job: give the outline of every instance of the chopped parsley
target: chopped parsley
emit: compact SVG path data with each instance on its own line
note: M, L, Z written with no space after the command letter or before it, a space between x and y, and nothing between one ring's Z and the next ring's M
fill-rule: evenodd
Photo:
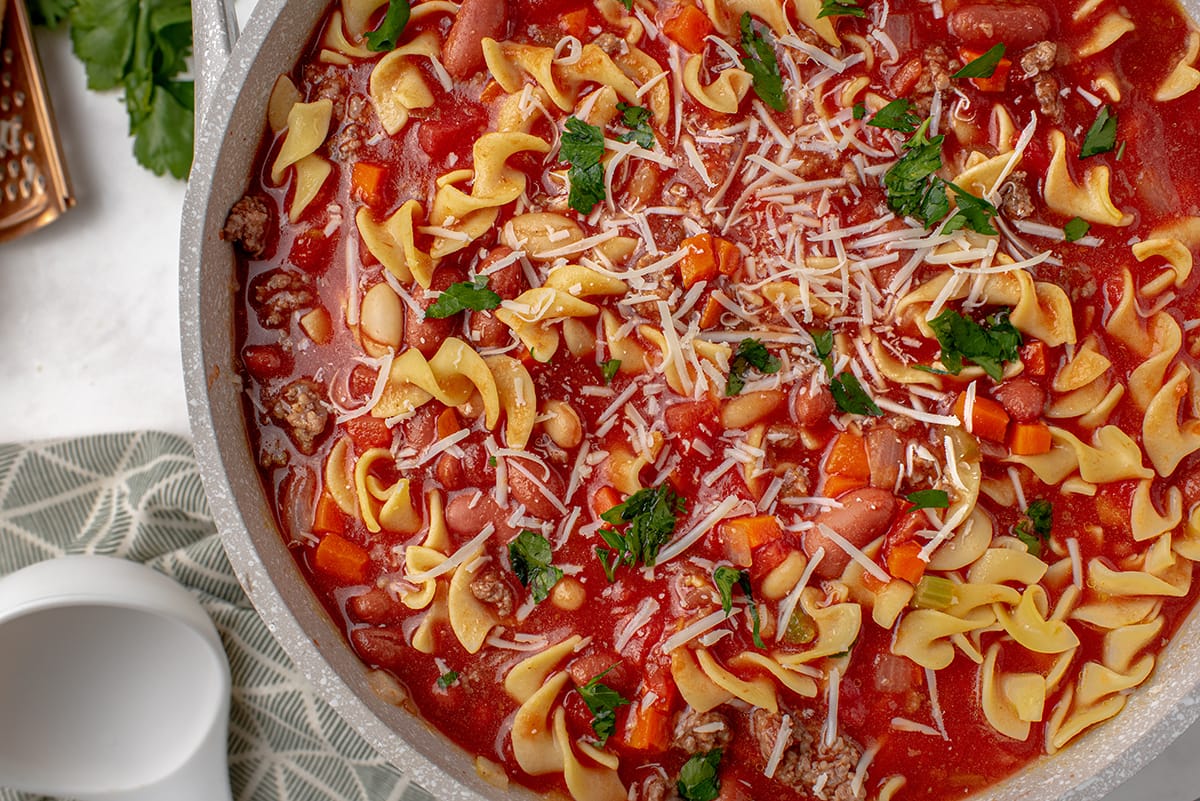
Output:
M634 0L620 0L621 4L625 7L628 12L633 13L633 6Z
M851 16L861 18L866 18L866 11L857 5L856 0L823 0L821 9L818 15L818 19L836 16Z
M957 209L952 217L948 220L943 228L943 233L951 233L965 227L983 235L998 236L999 232L990 223L997 213L997 209L987 200L977 197L951 182L944 183L953 191L956 197Z
M953 79L982 78L992 78L1006 51L1006 44L998 43L987 51L967 64L952 76Z
M742 59L742 67L752 75L754 92L769 106L776 111L784 111L786 107L781 76L773 46L763 35L756 30L749 11L741 15L740 26L742 37L742 47L746 54Z
M478 311L497 308L501 303L500 295L488 288L488 280L486 276L477 276L474 280L455 283L449 286L425 311L425 318L442 319L468 309Z
M781 361L771 354L759 340L752 338L745 338L738 345L731 364L726 386L726 396L732 397L738 395L744 387L746 374L752 368L764 375L777 373L781 368Z
M750 579L747 571L740 571L728 566L718 566L713 574L713 581L720 595L723 610L728 618L732 611L732 589L734 585L739 586L749 602L749 609L753 626L753 638L756 647L762 649L766 648L760 636L760 621L757 606L753 599Z
M368 49L374 52L389 52L395 49L398 41L409 21L411 13L409 0L391 0L383 19L377 28L366 33L365 37L367 42Z
M617 528L600 530L600 535L609 547L597 546L595 550L609 580L613 581L616 568L622 564L631 566L640 561L644 566L653 567L660 549L674 534L679 515L685 512L687 502L666 484L654 489L646 488L639 490L624 501L601 514L601 519Z
M488 466L493 467L493 468L498 466L498 461L496 456L490 456L487 462Z
M631 130L618 136L620 142L635 142L641 147L648 150L654 148L655 138L649 123L651 114L650 110L644 107L629 105L621 101L617 105L617 109L622 115L621 122Z
M602 362L601 367L601 372L606 384L610 384L618 373L622 365L622 360L615 358Z
M994 380L998 381L1003 377L1003 363L1017 360L1022 342L1021 334L1010 323L1007 310L1001 310L985 319L983 326L953 310L947 310L929 322L941 346L940 359L950 374L958 375L963 368L965 359L979 366Z
M855 375L849 372L843 372L831 381L830 388L837 407L842 411L853 414L868 416L882 416L882 412L876 403L866 392Z
M853 120L862 120L866 117L867 111L866 106L861 102L859 102L854 104L852 111Z
M929 228L949 212L949 203L944 182L935 175L942 166L942 134L928 139L928 132L931 122L927 118L904 146L906 152L898 162L889 169L884 178L889 207L898 214L917 217Z
M512 570L522 585L530 589L533 600L538 603L546 599L554 586L563 576L563 571L552 564L552 550L549 542L545 537L530 530L523 530L508 546Z
M437 680L437 686L443 690L446 690L458 682L459 674L455 671L451 670L441 675Z
M603 747L615 729L615 711L619 706L628 705L630 701L621 696L618 692L599 681L604 676L613 669L611 667L594 677L577 690L593 717L592 728L598 738L597 745Z
M1118 119L1111 106L1106 105L1100 109L1095 120L1085 136L1081 149L1080 157L1084 159L1112 151L1116 146Z
M949 507L949 497L947 491L932 489L912 492L905 497L912 505L908 511L916 511L924 509L945 509Z
M833 372L832 355L834 344L834 335L832 330L824 329L826 330L809 330L808 333L813 340L815 353L825 367L827 373L832 377Z
M715 801L720 792L720 781L717 775L723 749L717 748L706 753L693 755L681 768L677 784L677 789L683 801Z
M1080 217L1075 217L1064 226L1064 234L1067 242L1076 242L1088 235L1090 231L1090 223Z
M1040 558L1044 545L1049 539L1052 528L1052 521L1053 511L1051 503L1043 499L1039 499L1031 502L1022 518L1013 528L1013 533L1027 548L1029 553Z
M902 98L892 101L878 111L867 124L874 127L898 131L907 134L913 134L921 123L920 117L913 113L911 101Z
M605 199L604 170L601 160L604 154L604 137L602 129L572 116L565 122L565 130L561 137L560 160L569 163L568 178L570 185L568 203L571 208L585 215L590 213L596 204Z

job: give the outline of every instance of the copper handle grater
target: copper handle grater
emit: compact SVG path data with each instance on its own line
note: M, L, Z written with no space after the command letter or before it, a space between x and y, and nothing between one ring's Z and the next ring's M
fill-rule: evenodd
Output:
M0 0L0 243L51 223L75 203L73 194L35 47L28 16L23 0Z

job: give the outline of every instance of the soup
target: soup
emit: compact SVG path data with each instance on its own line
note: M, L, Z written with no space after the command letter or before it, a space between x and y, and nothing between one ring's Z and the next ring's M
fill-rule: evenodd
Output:
M1200 37L1173 3L736 0L668 3L564 0L383 2L348 0L332 8L293 72L275 83L257 172L224 228L240 252L238 333L250 429L282 532L309 582L387 697L419 715L472 755L486 780L582 801L963 798L1064 747L1120 713L1195 600L1191 567L1200 557L1200 397L1193 260L1200 247L1200 171L1188 133L1200 130Z

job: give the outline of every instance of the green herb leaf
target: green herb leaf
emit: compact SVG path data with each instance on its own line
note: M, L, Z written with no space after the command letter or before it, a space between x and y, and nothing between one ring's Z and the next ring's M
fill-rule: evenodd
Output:
M1127 141L1123 140L1119 146L1115 157L1117 161L1122 161L1124 157L1126 151L1127 145Z
M635 142L644 149L653 149L656 140L649 123L652 111L643 107L629 105L623 102L619 102L616 107L622 115L622 124L631 129L617 138L622 142Z
M487 463L489 467L497 467L498 463L497 457L493 456L489 456Z
M855 375L849 372L844 372L831 382L831 392L838 408L844 412L867 416L882 416L882 411L866 392Z
M554 586L563 576L563 571L552 564L552 550L549 542L545 537L530 530L523 530L508 546L510 560L513 572L522 585L530 589L533 600L538 603L546 599Z
M815 355L820 359L824 366L828 375L832 377L833 373L833 369L832 354L834 346L834 335L832 330L809 330L808 333L813 340Z
M1049 540L1053 525L1053 511L1051 503L1043 499L1038 499L1029 504L1025 513L1020 521L1014 526L1013 533L1027 548L1030 554L1040 557L1045 543Z
M948 213L949 206L944 183L935 174L942 166L941 146L945 136L940 135L930 139L927 135L931 120L925 120L904 147L906 151L902 158L888 170L884 178L889 207L898 214L916 217L930 227Z
M929 322L941 346L940 360L952 375L957 375L962 371L964 359L982 367L993 380L999 381L1003 374L1003 363L1017 360L1022 342L1021 334L1009 323L1008 310L1002 310L986 318L983 326L953 310L946 310Z
M921 118L912 112L912 105L908 99L898 99L891 102L879 110L867 124L874 127L893 130L908 134L914 133L921 122Z
M633 4L634 0L619 0L628 12L632 13L633 9Z
M753 599L751 581L748 573L728 566L718 566L713 574L713 581L720 595L723 610L728 618L732 611L732 589L734 585L740 586L749 603L748 608L751 616L753 627L753 639L757 648L766 648L760 636L760 621L757 606Z
M148 104L134 121L134 110L130 107L131 131L135 137L134 153L139 163L159 176L168 173L181 180L188 176L192 162L194 119L194 85L192 81L168 81L143 86L150 92ZM139 87L126 86L126 100L128 105Z
M1091 226L1089 222L1079 217L1075 217L1064 226L1064 234L1067 242L1076 242L1089 234Z
M997 213L997 209L989 202L972 194L951 182L945 182L945 185L951 188L956 196L957 210L942 229L944 233L951 233L965 227L969 228L978 233L990 236L998 236L999 232L990 223Z
M368 49L374 52L389 52L394 50L410 19L411 11L409 0L390 0L387 10L382 21L376 29L366 33L365 38L367 42Z
M70 11L75 5L75 0L26 0L26 4L34 24L54 28L58 27L68 16Z
M852 109L852 115L854 120L863 120L867 114L867 110L865 106L862 102L857 102Z
M598 739L598 746L603 747L615 729L615 710L623 705L628 705L630 701L622 697L618 692L599 681L605 675L613 669L611 667L594 677L577 690L593 716L592 727Z
M730 397L738 395L744 387L746 374L752 368L762 374L775 374L781 369L781 363L779 359L771 354L765 346L759 340L752 338L746 338L740 342L735 352L731 365L726 387L726 395Z
M931 489L913 492L907 495L905 499L914 505L907 511L915 511L925 509L945 509L949 507L949 497L947 491Z
M614 358L609 360L604 361L601 365L601 372L606 384L610 384L618 373L622 365L622 360Z
M695 754L682 766L677 783L677 789L683 801L715 801L720 792L720 781L718 777L718 769L722 755L722 749L718 748L703 754Z
M861 18L865 18L866 14L865 10L857 5L856 0L823 0L821 10L818 15L818 19L837 16L851 16Z
M568 177L570 188L568 199L569 206L583 215L589 214L596 204L605 199L604 171L601 161L604 154L604 137L602 129L572 116L567 119L561 139L560 159L569 164Z
M488 280L486 276L476 276L474 280L454 283L445 289L435 301L425 310L425 318L442 319L468 309L477 311L494 309L501 305L501 297L488 287Z
M438 687L444 690L448 689L458 681L459 675L457 672L451 670L441 675L437 680Z
M992 78L1006 51L1006 44L998 43L983 54L970 62L952 76L953 79L981 78Z
M625 530L601 529L599 533L611 550L597 546L596 552L611 583L618 565L631 566L640 561L644 566L653 567L660 549L674 535L678 516L686 511L686 501L665 484L657 488L646 488L639 490L624 501L601 514L601 519L613 526Z
M777 111L784 111L786 107L781 76L773 45L760 33L756 30L749 11L741 15L740 26L742 37L742 47L746 54L742 59L743 68L752 75L754 91L768 106Z
M1116 146L1118 119L1111 106L1105 106L1100 109L1094 122L1085 137L1081 150L1080 157L1084 159L1112 151Z

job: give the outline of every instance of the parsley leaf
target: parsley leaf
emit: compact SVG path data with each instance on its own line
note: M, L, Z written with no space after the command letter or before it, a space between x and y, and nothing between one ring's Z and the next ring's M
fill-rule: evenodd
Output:
M425 311L425 318L442 319L468 309L478 311L497 308L501 303L500 295L488 288L488 280L486 276L476 276L474 281L458 282L450 285Z
M570 184L568 203L570 207L582 214L589 214L597 203L605 198L604 171L601 161L604 154L604 136L602 130L573 116L567 119L561 139L560 158L569 164L568 177Z
M552 565L552 550L549 542L545 537L530 530L523 530L508 546L512 570L522 585L529 588L535 603L539 603L547 598L552 588L563 576L563 570Z
M965 65L962 69L952 75L952 79L981 78L992 78L1006 51L1006 44L998 43L983 54Z
M760 636L760 621L757 606L753 600L751 583L748 573L728 566L720 566L713 572L713 579L721 598L723 610L728 618L732 611L732 589L735 584L740 587L749 602L749 609L753 625L753 636L756 647L761 648L766 648Z
M604 361L601 365L601 372L606 384L610 384L618 373L622 365L622 360L614 358L609 360Z
M1112 151L1116 146L1118 119L1111 106L1104 106L1098 113L1094 122L1086 135L1081 149L1080 158L1084 159Z
M997 213L997 209L988 201L973 195L952 182L945 182L945 185L952 189L956 197L957 209L952 217L947 221L942 233L951 233L965 227L969 228L978 233L990 236L998 236L999 232L992 226L991 221Z
M619 0L622 4L627 10L628 12L633 13L633 4L634 0Z
M834 345L834 335L832 330L809 330L808 332L814 343L814 351L825 367L827 374L832 376L833 372L832 353Z
M852 110L852 115L855 120L862 120L866 117L867 110L865 106L862 102L854 103Z
M390 0L385 16L377 28L366 33L365 37L368 49L374 52L389 52L395 49L398 41L409 21L411 13L409 0Z
M752 368L763 374L773 374L781 370L781 363L779 359L771 354L759 340L752 338L745 338L739 344L736 350L732 361L726 387L726 395L730 397L738 395L744 387L746 373Z
M856 0L823 0L821 10L818 15L818 19L836 16L851 16L861 18L865 18L866 14L865 10L857 5Z
M906 153L885 175L884 180L889 207L900 215L918 217L928 228L948 213L949 206L944 182L934 174L942 167L941 147L945 136L939 135L930 139L927 135L931 122L927 118L904 146Z
M866 125L897 131L908 134L914 133L921 122L920 117L913 113L911 101L902 98L892 101L878 111Z
M68 16L75 4L75 0L27 0L26 4L35 25L42 25L52 28L57 28Z
M1030 554L1040 557L1043 549L1044 543L1048 541L1053 525L1052 517L1053 513L1052 505L1044 499L1039 499L1030 503L1022 519L1014 526L1013 533L1027 548Z
M765 37L756 30L749 12L744 12L741 17L740 26L742 37L742 47L746 54L742 59L743 68L753 77L753 88L760 99L776 111L784 111L786 107L781 76L773 46Z
M624 527L624 533L613 529L602 529L599 533L611 550L596 546L596 552L611 583L617 566L623 564L631 566L639 561L647 567L653 567L660 549L674 534L678 516L686 511L686 501L665 484L655 489L646 488L639 490L624 501L602 513L600 518L615 527Z
M577 690L586 705L593 716L592 727L598 739L598 746L603 747L615 729L615 710L622 705L628 705L630 701L621 696L617 691L600 682L599 679L613 669L611 667L594 677Z
M677 789L683 801L715 801L720 792L720 782L717 773L722 755L722 749L716 748L706 753L694 755L682 766L677 783Z
M949 507L949 497L947 491L931 489L913 492L907 495L906 499L913 505L908 511L916 511L924 509L945 509Z
M451 670L441 675L437 680L437 684L439 688L446 690L450 687L458 682L459 674L456 672Z
M655 138L649 123L651 114L650 110L644 107L629 105L620 101L617 105L617 109L622 115L622 124L631 129L617 138L622 142L635 142L644 149L652 149L655 144Z
M844 372L832 380L830 389L837 406L841 411L853 414L869 416L882 416L882 412L878 406L865 391L854 373Z
M1007 309L1000 311L986 318L983 326L953 310L946 310L928 323L942 346L940 358L950 374L957 375L962 371L964 359L981 367L993 380L1000 381L1003 373L1003 363L1017 360L1022 342L1022 336L1009 322Z
M1087 236L1090 231L1090 223L1080 217L1075 217L1064 226L1064 234L1067 242L1075 242Z

